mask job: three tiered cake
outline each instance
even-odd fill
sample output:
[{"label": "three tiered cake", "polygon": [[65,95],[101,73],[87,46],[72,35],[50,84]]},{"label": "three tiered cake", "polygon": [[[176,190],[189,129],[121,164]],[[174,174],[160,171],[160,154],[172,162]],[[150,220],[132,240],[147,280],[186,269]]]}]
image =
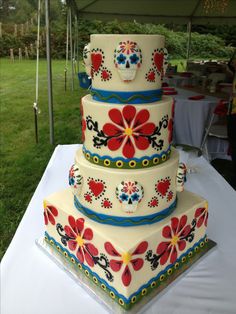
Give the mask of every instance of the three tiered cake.
[{"label": "three tiered cake", "polygon": [[206,200],[183,189],[186,167],[179,162],[178,152],[171,146],[173,123],[174,103],[172,98],[162,96],[161,84],[167,62],[167,52],[164,47],[164,37],[157,35],[91,35],[91,42],[84,48],[84,61],[87,72],[92,79],[90,94],[84,97],[81,102],[83,147],[77,151],[74,164],[69,173],[70,188],[46,197],[44,204],[44,213],[46,229],[45,238],[48,243],[71,262],[71,267],[75,267],[105,291],[124,308],[128,309],[151,291],[163,284],[165,280],[171,277],[205,247],[207,241],[206,232],[208,209]]}]

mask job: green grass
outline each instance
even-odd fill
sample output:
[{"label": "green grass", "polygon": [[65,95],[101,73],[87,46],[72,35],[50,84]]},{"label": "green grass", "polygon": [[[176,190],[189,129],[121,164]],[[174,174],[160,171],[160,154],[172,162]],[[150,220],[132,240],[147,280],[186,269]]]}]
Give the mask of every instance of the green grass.
[{"label": "green grass", "polygon": [[75,91],[71,92],[71,83],[69,77],[67,92],[64,91],[64,61],[52,61],[54,114],[55,146],[50,145],[49,136],[49,123],[47,93],[47,68],[45,60],[40,60],[40,65],[39,72],[40,76],[39,87],[39,107],[41,112],[38,116],[39,144],[35,143],[33,103],[35,100],[35,61],[31,60],[11,63],[8,59],[1,59],[0,64],[1,86],[0,121],[1,143],[1,165],[0,172],[1,176],[0,189],[0,218],[1,222],[0,227],[0,258],[2,257],[12,238],[42,175],[53,151],[57,144],[68,144],[81,142],[80,119],[80,98],[87,92],[83,90],[78,90],[78,81],[75,77]]},{"label": "green grass", "polygon": [[177,65],[177,72],[182,72],[186,71],[186,59],[172,59],[171,61],[171,65]]}]

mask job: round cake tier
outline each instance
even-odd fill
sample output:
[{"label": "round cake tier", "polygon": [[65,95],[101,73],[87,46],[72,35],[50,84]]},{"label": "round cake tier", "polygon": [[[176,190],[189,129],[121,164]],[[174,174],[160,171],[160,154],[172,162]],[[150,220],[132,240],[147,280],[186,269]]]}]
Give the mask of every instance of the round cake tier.
[{"label": "round cake tier", "polygon": [[163,97],[163,100],[154,103],[134,105],[129,105],[109,104],[95,101],[89,94],[82,99],[83,131],[84,142],[83,151],[86,159],[93,163],[106,167],[125,169],[145,168],[157,165],[169,159],[172,136],[173,114],[173,100],[169,97]]},{"label": "round cake tier", "polygon": [[128,171],[115,169],[104,169],[96,165],[89,163],[82,155],[82,150],[80,149],[76,152],[75,164],[73,170],[74,179],[77,183],[76,188],[72,188],[75,194],[75,206],[88,217],[101,223],[126,226],[149,224],[159,221],[171,214],[176,206],[176,177],[177,173],[179,156],[177,151],[173,149],[172,157],[166,163],[153,168]]},{"label": "round cake tier", "polygon": [[84,54],[84,60],[86,71],[92,78],[92,84],[91,93],[95,100],[113,103],[148,103],[154,101],[160,100],[162,92],[161,88],[164,69],[167,64],[167,53],[164,47],[164,36],[156,35],[135,35],[131,34],[109,35],[101,34],[103,35],[90,35],[91,42],[85,47]]}]

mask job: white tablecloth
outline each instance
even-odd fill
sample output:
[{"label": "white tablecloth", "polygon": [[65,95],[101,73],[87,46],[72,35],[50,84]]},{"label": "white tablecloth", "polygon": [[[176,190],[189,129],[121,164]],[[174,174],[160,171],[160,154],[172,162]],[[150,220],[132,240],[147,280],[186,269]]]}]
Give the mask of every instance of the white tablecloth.
[{"label": "white tablecloth", "polygon": [[[43,236],[44,230],[42,201],[45,196],[60,189],[67,187],[68,171],[74,159],[74,154],[79,145],[63,145],[56,148],[41,180],[31,200],[23,218],[7,251],[1,263],[1,314],[71,314],[106,313],[103,307],[94,300],[64,272],[53,263],[35,244],[35,239]],[[209,313],[236,313],[236,307],[236,230],[235,226],[236,218],[236,193],[218,173],[202,158],[196,158],[188,159],[188,155],[181,153],[182,159],[198,171],[188,175],[187,189],[197,193],[208,199],[210,215],[209,219],[208,236],[219,244],[217,248],[199,262],[184,276],[168,288],[165,293],[158,297],[146,313],[170,314]]]},{"label": "white tablecloth", "polygon": [[184,144],[200,148],[204,132],[204,129],[210,114],[219,102],[219,99],[214,97],[208,96],[201,100],[189,100],[188,97],[193,96],[198,94],[191,91],[181,89],[177,89],[178,94],[174,96],[175,100],[176,100],[175,105],[174,133],[174,143]]}]

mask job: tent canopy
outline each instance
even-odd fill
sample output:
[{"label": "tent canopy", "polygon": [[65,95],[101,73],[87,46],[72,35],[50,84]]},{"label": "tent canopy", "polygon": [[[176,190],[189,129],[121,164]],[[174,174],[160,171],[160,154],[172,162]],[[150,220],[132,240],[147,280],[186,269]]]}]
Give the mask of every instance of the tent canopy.
[{"label": "tent canopy", "polygon": [[[192,24],[225,24],[236,25],[236,0],[228,0],[228,3],[224,11],[220,10],[219,6],[209,10],[207,13],[204,7],[205,0],[71,0],[67,0],[68,4],[72,5],[80,18],[106,20],[118,19],[119,20],[135,20],[139,22],[162,24],[170,23],[183,24],[187,24],[190,20]],[[214,0],[214,3],[223,4],[224,0]]]}]

